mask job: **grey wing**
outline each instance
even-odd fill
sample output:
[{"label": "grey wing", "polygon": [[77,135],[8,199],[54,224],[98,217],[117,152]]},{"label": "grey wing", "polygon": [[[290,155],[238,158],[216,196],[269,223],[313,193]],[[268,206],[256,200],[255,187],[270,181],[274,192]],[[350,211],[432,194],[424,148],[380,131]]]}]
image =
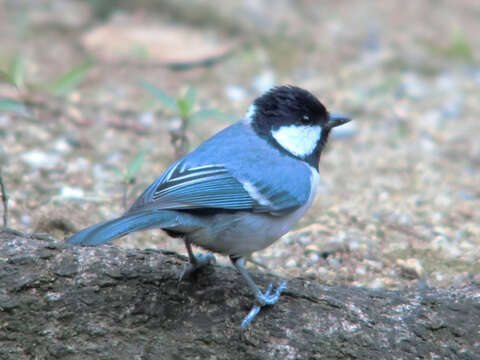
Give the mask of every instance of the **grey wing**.
[{"label": "grey wing", "polygon": [[248,210],[278,215],[302,205],[299,200],[290,194],[282,191],[278,192],[267,184],[259,182],[253,183],[235,178],[223,164],[213,164],[191,167],[185,167],[183,161],[179,161],[174,164],[145,191],[130,208],[128,212],[149,209],[200,209],[204,208],[234,210]]}]

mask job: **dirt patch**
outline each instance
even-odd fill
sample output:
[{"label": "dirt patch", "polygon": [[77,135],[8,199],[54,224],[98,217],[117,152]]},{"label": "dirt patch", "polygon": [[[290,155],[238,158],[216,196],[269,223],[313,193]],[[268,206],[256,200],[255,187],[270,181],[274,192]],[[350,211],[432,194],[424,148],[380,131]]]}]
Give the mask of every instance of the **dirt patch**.
[{"label": "dirt patch", "polygon": [[[254,255],[254,259],[279,274],[361,286],[394,288],[422,284],[459,287],[473,281],[480,284],[479,270],[480,244],[480,144],[478,140],[480,107],[480,39],[479,6],[473,1],[400,3],[387,1],[366,4],[337,1],[321,2],[285,2],[290,16],[282,17],[260,0],[254,10],[256,16],[243,28],[235,21],[235,37],[218,25],[229,23],[228,17],[235,18],[240,9],[224,7],[217,13],[217,20],[197,29],[200,34],[216,33],[225,42],[248,39],[249,47],[237,47],[234,55],[210,66],[191,67],[177,72],[163,66],[144,66],[134,63],[113,65],[82,45],[82,38],[113,20],[101,24],[87,4],[64,0],[62,6],[45,1],[0,2],[1,66],[3,70],[16,51],[25,55],[25,87],[19,90],[0,83],[0,97],[15,98],[29,103],[33,116],[23,117],[10,112],[0,113],[0,141],[5,154],[2,170],[10,196],[10,227],[26,230],[55,228],[55,236],[61,236],[62,229],[80,228],[123,213],[123,185],[115,169],[123,169],[139,150],[150,148],[134,184],[127,190],[130,202],[174,160],[168,136],[168,120],[172,117],[139,85],[138,78],[147,79],[172,96],[181,93],[190,83],[196,85],[200,105],[240,116],[260,90],[272,84],[292,83],[312,90],[331,111],[351,113],[356,125],[349,133],[334,136],[319,165],[322,182],[314,205],[294,231],[266,250]],[[200,19],[187,23],[180,4],[173,15],[143,8],[117,10],[132,20],[122,31],[135,32],[134,24],[172,22],[181,30],[198,25]],[[58,98],[39,87],[93,56],[95,61],[87,76],[71,91]],[[136,234],[117,242],[123,246],[159,247],[184,252],[182,244],[156,231]],[[193,146],[228,124],[214,119],[188,129]],[[81,21],[73,15],[82,13]]]}]

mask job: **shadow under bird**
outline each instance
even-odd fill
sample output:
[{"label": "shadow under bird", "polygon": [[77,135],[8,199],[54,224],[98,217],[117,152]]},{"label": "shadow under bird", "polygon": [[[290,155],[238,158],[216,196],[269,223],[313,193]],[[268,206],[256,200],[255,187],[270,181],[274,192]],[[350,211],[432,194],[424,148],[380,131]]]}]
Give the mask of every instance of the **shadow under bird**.
[{"label": "shadow under bird", "polygon": [[245,259],[254,252],[266,248],[290,230],[312,204],[319,181],[318,167],[321,154],[332,128],[346,123],[351,120],[345,116],[329,113],[316,97],[306,90],[292,86],[275,87],[256,99],[249,108],[243,119],[219,132],[184,157],[174,163],[148,187],[122,216],[87,228],[73,235],[68,241],[73,244],[98,245],[136,231],[159,228],[171,236],[181,238],[185,243],[190,262],[182,275],[188,275],[215,260],[213,254],[193,255],[192,244],[214,252],[228,255],[234,265],[245,279],[256,298],[257,302],[241,324],[244,329],[259,312],[262,306],[275,304],[286,287],[286,281],[273,290],[272,283],[264,293],[257,286],[245,268]]}]

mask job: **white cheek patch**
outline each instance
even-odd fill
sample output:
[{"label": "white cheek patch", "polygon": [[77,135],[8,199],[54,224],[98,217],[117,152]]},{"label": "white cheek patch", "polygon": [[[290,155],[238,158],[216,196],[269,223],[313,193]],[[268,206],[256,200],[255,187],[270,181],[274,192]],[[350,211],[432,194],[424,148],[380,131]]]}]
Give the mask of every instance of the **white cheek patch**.
[{"label": "white cheek patch", "polygon": [[245,112],[244,120],[247,124],[251,124],[255,115],[256,111],[256,106],[253,104],[251,104],[248,109],[246,113]]},{"label": "white cheek patch", "polygon": [[321,126],[288,125],[290,126],[283,126],[276,130],[272,130],[272,136],[284,149],[296,156],[304,158],[311,154],[314,151],[321,136]]}]

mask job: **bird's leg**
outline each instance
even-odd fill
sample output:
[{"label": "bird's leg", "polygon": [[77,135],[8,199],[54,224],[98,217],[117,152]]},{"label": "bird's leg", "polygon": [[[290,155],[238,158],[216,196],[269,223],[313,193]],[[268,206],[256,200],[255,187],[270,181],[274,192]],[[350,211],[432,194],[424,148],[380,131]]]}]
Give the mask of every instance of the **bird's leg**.
[{"label": "bird's leg", "polygon": [[249,313],[242,322],[241,327],[243,329],[250,324],[250,323],[255,317],[259,312],[263,306],[275,304],[278,300],[282,291],[287,287],[287,281],[285,281],[271,294],[274,285],[270,284],[266,292],[262,293],[248,273],[245,267],[245,258],[241,257],[230,256],[231,261],[244,278],[260,304],[253,307]]},{"label": "bird's leg", "polygon": [[185,245],[188,253],[189,259],[189,264],[183,271],[180,277],[179,281],[186,277],[188,277],[203,267],[216,262],[214,255],[210,253],[204,254],[199,253],[198,255],[194,255],[190,242],[185,240]]}]

